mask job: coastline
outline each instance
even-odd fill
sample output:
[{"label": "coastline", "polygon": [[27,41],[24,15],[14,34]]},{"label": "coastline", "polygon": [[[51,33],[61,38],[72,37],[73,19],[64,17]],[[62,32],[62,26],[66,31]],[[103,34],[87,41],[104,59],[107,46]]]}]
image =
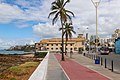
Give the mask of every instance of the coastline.
[{"label": "coastline", "polygon": [[20,55],[29,54],[34,54],[36,52],[30,51],[31,52],[19,51],[11,51],[1,50],[0,53],[1,54],[14,55],[18,55],[16,54]]},{"label": "coastline", "polygon": [[34,53],[26,53],[24,54],[0,54],[0,56],[19,56],[30,57],[34,57]]},{"label": "coastline", "polygon": [[[1,79],[4,80],[8,79],[6,80],[10,79],[9,80],[13,78],[15,78],[15,80],[21,80],[21,77],[25,77],[24,78],[23,80],[27,80],[29,77],[33,72],[36,68],[39,63],[44,59],[42,58],[36,58],[34,57],[34,53],[32,53],[28,52],[30,53],[20,54],[0,54],[0,79],[1,80]],[[27,67],[22,67],[24,65]],[[14,70],[15,68],[15,72]]]}]

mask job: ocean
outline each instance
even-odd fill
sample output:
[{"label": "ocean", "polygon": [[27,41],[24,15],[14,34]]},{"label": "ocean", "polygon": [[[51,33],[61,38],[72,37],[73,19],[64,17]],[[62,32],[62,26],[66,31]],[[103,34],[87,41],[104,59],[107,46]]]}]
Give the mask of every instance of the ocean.
[{"label": "ocean", "polygon": [[0,50],[0,54],[25,54],[27,52],[21,51],[10,51]]}]

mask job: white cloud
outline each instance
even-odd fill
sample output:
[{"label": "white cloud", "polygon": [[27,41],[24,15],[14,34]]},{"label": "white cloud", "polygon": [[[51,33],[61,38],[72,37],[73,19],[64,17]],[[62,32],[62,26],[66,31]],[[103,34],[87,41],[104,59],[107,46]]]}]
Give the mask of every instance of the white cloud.
[{"label": "white cloud", "polygon": [[[95,35],[96,33],[96,23],[95,25],[96,21],[95,19],[96,15],[95,12],[95,8],[91,1],[92,0],[70,0],[72,1],[68,4],[67,4],[66,8],[74,12],[75,16],[75,18],[73,18],[73,22],[75,29],[75,30],[77,33],[81,33],[85,32],[83,33],[89,32],[90,35]],[[120,28],[119,25],[120,18],[117,17],[120,17],[120,11],[118,10],[120,7],[119,2],[120,4],[120,0],[100,0],[102,1],[99,6],[98,11],[99,18],[97,19],[99,19],[98,32],[99,36],[110,36],[116,28]],[[40,15],[41,13],[46,14],[39,17],[41,18],[45,18],[41,20],[47,19],[46,18],[47,15],[48,17],[48,12],[50,12],[50,3],[55,0],[45,0],[42,6],[41,5],[41,10]],[[55,36],[54,34],[51,36],[47,33],[45,33],[41,31],[40,32],[41,26],[40,28],[41,24],[38,29],[38,27],[34,28],[36,27],[33,28],[35,34],[39,35],[39,36],[43,37],[44,34],[44,37],[49,37],[47,36],[51,37]],[[86,25],[89,29],[87,31],[86,29]],[[48,22],[48,26],[50,23],[52,22]],[[47,11],[47,12],[45,11],[46,9]],[[49,28],[53,29],[50,27],[49,27]],[[80,28],[80,30],[77,29]],[[43,9],[44,7],[44,11]],[[48,28],[47,26],[46,28]],[[56,30],[58,30],[57,28]],[[60,33],[59,35],[61,35]]]},{"label": "white cloud", "polygon": [[[78,27],[79,29],[80,27],[81,33],[85,31],[95,35],[96,33],[95,34],[96,30],[96,26],[95,24],[96,22],[95,17],[96,19],[95,15],[96,16],[95,12],[95,8],[91,1],[92,0],[71,0],[70,4],[68,4],[67,8],[74,12],[76,16],[77,17],[73,19],[73,23],[76,29],[76,32]],[[120,28],[119,21],[120,23],[120,13],[119,9],[120,7],[119,2],[120,4],[120,0],[101,0],[101,2],[98,9],[98,13],[99,17],[98,20],[99,18],[98,34],[102,36],[105,35],[105,36],[108,35],[112,34],[113,32],[116,28]],[[89,30],[85,30],[87,29],[83,26],[88,26]]]},{"label": "white cloud", "polygon": [[[51,2],[55,0],[40,0],[41,5],[37,5],[39,4],[38,0],[34,1],[30,0],[29,2],[26,0],[16,0],[16,4],[21,5],[23,9],[24,8],[29,8],[25,10],[24,10],[20,8],[16,5],[12,5],[5,3],[0,3],[0,22],[2,23],[11,22],[16,20],[29,21],[33,21],[48,22],[47,26],[48,29],[48,26],[51,22],[48,21],[51,21],[47,18],[50,11],[51,3]],[[83,26],[88,26],[89,28],[88,32],[91,34],[95,34],[96,29],[95,28],[95,8],[91,1],[92,0],[71,0],[71,2],[65,7],[67,8],[74,12],[76,17],[74,18],[73,19],[73,23],[75,27],[76,32],[78,27],[79,28],[81,29],[81,32],[86,31],[86,28]],[[113,32],[116,28],[120,28],[119,24],[120,18],[120,9],[119,11],[120,5],[119,6],[120,0],[100,0],[102,1],[99,6],[98,10],[99,16],[99,22],[98,31],[99,35],[103,35],[104,32],[106,34],[104,35],[109,35],[113,33]],[[48,37],[53,37],[57,36],[53,34],[51,35],[50,36],[48,32],[46,33],[45,33],[38,30],[42,28],[42,27],[40,28],[36,27],[35,28],[36,24],[33,29],[33,32],[39,36],[44,35],[46,38],[48,34]],[[22,23],[24,24],[20,27],[22,28],[27,27],[27,24]],[[53,27],[49,27],[52,31]],[[59,30],[57,28],[55,32]],[[30,6],[33,4],[35,6]],[[40,26],[42,26],[41,24]],[[108,29],[109,27],[109,31]],[[40,32],[40,34],[38,33]],[[58,34],[57,35],[58,37]]]},{"label": "white cloud", "polygon": [[17,18],[17,16],[20,17],[18,16],[22,14],[20,14],[21,12],[18,8],[17,6],[11,6],[8,4],[1,3],[0,6],[0,22],[6,23],[7,22],[11,22],[12,20]]},{"label": "white cloud", "polygon": [[32,39],[13,39],[15,40],[11,39],[0,39],[0,49],[7,49],[11,47],[11,46],[22,45],[31,44],[29,45],[34,44],[34,40]]},{"label": "white cloud", "polygon": [[50,2],[48,1],[42,1],[43,5],[42,6],[38,5],[40,6],[31,7],[33,6],[29,5],[33,3],[29,1],[30,2],[23,0],[24,1],[18,0],[17,2],[22,5],[20,6],[22,7],[29,8],[24,10],[22,8],[18,7],[18,5],[13,4],[15,5],[13,5],[5,3],[0,3],[0,23],[9,23],[13,21],[19,20],[30,21],[42,21],[43,22],[48,21],[48,17],[47,19],[48,15],[49,8],[50,4],[49,6],[46,2]]},{"label": "white cloud", "polygon": [[59,26],[55,25],[55,26],[48,24],[42,24],[38,23],[40,24],[35,25],[31,28],[33,28],[33,33],[41,38],[41,39],[46,38],[60,37],[61,37],[60,34],[61,36],[61,31],[59,31]]}]

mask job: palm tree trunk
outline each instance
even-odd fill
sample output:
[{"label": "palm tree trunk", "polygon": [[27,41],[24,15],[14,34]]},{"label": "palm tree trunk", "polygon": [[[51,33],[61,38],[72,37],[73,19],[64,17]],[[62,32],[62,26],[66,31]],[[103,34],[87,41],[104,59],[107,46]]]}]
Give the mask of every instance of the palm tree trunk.
[{"label": "palm tree trunk", "polygon": [[65,56],[67,53],[66,47],[67,45],[67,34],[66,32],[66,37],[65,48]]},{"label": "palm tree trunk", "polygon": [[61,20],[62,32],[62,56],[61,60],[64,61],[65,60],[64,57],[64,40],[63,31],[64,33],[63,26],[62,15],[61,16]]}]

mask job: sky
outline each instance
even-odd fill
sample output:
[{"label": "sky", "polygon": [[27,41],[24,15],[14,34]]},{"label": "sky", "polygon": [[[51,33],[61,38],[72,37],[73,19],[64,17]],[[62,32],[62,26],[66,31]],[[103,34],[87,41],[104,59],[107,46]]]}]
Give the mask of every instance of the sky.
[{"label": "sky", "polygon": [[[32,44],[36,42],[38,42],[43,39],[54,38],[62,37],[61,36],[61,32],[59,31],[60,25],[60,21],[59,21],[54,25],[51,24],[52,16],[49,20],[48,17],[48,16],[51,10],[50,11],[51,3],[55,0],[0,0],[0,49],[5,49],[10,47],[11,46],[19,45]],[[95,23],[95,8],[91,1],[92,0],[71,0],[71,2],[66,5],[65,8],[72,11],[75,15],[75,18],[72,18],[74,28],[77,34],[74,34],[73,37],[75,37],[80,33],[88,33],[91,35],[95,35],[96,28]],[[100,4],[98,8],[98,35],[101,37],[110,37],[112,33],[113,35],[114,30],[120,28],[119,24],[120,22],[120,4],[119,6],[120,0],[101,0]]]}]

